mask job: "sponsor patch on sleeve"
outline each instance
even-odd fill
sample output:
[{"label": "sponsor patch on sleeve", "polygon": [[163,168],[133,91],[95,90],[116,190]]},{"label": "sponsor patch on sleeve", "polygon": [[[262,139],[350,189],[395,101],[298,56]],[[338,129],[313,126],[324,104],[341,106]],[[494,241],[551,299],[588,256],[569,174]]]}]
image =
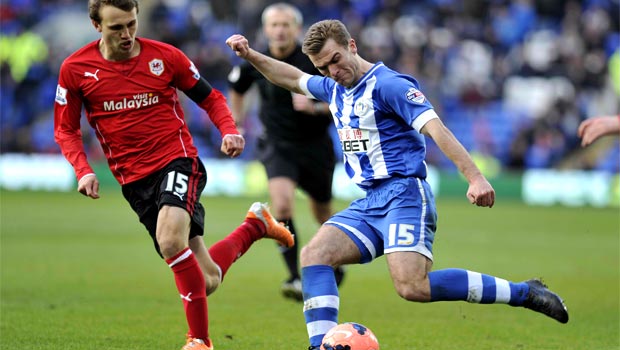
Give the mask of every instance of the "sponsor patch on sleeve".
[{"label": "sponsor patch on sleeve", "polygon": [[190,70],[193,74],[193,78],[197,80],[199,80],[201,75],[200,74],[198,70],[194,64],[194,63],[190,61],[190,63],[191,63],[189,68]]},{"label": "sponsor patch on sleeve", "polygon": [[55,102],[61,105],[66,105],[67,103],[67,89],[63,88],[59,83],[57,86],[55,101],[57,101]]},{"label": "sponsor patch on sleeve", "polygon": [[425,102],[425,97],[423,93],[419,90],[415,88],[411,87],[413,88],[408,89],[406,93],[406,98],[410,101],[414,102],[415,103],[421,104]]}]

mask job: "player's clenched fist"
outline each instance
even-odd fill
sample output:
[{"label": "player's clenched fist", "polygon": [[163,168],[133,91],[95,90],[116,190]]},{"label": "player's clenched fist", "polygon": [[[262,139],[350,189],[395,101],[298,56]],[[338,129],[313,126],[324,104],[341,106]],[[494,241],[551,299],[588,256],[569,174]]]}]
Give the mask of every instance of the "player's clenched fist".
[{"label": "player's clenched fist", "polygon": [[221,151],[225,154],[233,158],[240,155],[244,149],[245,144],[245,140],[242,135],[230,134],[226,134],[222,140]]},{"label": "player's clenched fist", "polygon": [[246,57],[249,51],[249,43],[247,39],[242,35],[238,34],[234,34],[226,40],[226,44],[234,51],[236,55],[242,58]]},{"label": "player's clenched fist", "polygon": [[470,203],[483,207],[493,207],[495,200],[495,191],[488,181],[482,176],[477,176],[479,177],[474,178],[470,184],[467,192],[467,196],[470,202]]}]

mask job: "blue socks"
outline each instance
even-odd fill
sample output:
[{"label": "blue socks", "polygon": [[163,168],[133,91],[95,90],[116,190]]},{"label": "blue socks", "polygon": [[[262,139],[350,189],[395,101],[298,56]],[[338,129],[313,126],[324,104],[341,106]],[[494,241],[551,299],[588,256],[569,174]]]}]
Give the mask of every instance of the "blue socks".
[{"label": "blue socks", "polygon": [[460,300],[472,303],[479,303],[483,304],[500,303],[508,304],[514,306],[518,306],[522,305],[529,291],[529,286],[524,283],[515,283],[499,278],[462,269],[446,269],[434,271],[429,273],[430,286],[431,290],[431,302],[438,301],[451,301]]},{"label": "blue socks", "polygon": [[320,346],[324,335],[333,327],[337,325],[339,305],[339,295],[334,275],[334,271],[332,267],[327,265],[314,265],[302,268],[302,286],[304,302],[304,315],[311,346]]}]

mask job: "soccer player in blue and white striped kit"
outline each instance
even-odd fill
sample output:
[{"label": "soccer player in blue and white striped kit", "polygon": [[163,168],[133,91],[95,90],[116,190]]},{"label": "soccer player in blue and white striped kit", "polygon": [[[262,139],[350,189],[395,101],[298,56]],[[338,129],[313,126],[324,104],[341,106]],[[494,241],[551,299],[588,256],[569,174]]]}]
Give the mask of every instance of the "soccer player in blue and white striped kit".
[{"label": "soccer player in blue and white striped kit", "polygon": [[290,65],[267,57],[250,48],[246,37],[236,34],[227,39],[227,43],[237,55],[248,61],[270,81],[287,89],[328,103],[338,132],[343,151],[346,172],[354,182],[366,192],[366,197],[352,202],[350,206],[332,216],[302,250],[301,254],[304,312],[310,344],[309,350],[319,349],[324,334],[338,323],[339,295],[332,268],[347,264],[367,263],[384,254],[397,293],[405,300],[423,302],[462,300],[473,303],[501,303],[528,308],[546,315],[562,323],[568,322],[567,310],[561,298],[536,279],[518,283],[468,270],[455,268],[432,271],[432,245],[436,229],[437,214],[431,189],[426,181],[425,146],[424,135],[432,138],[441,150],[457,167],[469,184],[466,196],[473,205],[492,208],[495,200],[495,191],[473,162],[468,153],[441,121],[414,78],[394,71],[380,62],[373,64],[358,56],[356,42],[339,20],[325,20],[313,24],[305,34],[303,50],[323,76],[311,76]]}]

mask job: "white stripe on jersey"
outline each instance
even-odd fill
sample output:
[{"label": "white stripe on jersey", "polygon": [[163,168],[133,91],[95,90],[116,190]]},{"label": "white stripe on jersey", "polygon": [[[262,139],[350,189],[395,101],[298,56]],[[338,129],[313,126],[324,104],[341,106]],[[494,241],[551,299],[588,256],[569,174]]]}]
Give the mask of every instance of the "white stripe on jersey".
[{"label": "white stripe on jersey", "polygon": [[[336,118],[336,125],[342,123],[343,127],[349,127],[349,123],[351,122],[351,114],[353,113],[354,97],[353,95],[343,95],[343,105],[341,113],[343,115],[339,118],[340,119]],[[360,183],[365,179],[361,176],[362,174],[362,167],[357,156],[353,154],[348,154],[345,152],[343,152],[344,163],[353,169],[354,175],[350,178],[356,183]],[[333,90],[336,92],[336,89]]]},{"label": "white stripe on jersey", "polygon": [[349,95],[343,94],[342,98],[343,100],[343,104],[340,121],[342,123],[343,127],[348,127],[351,121],[351,114],[353,114],[354,97],[353,95]]},{"label": "white stripe on jersey", "polygon": [[[329,109],[335,126],[339,126],[339,121],[336,115],[338,110],[338,107],[336,102],[337,90],[335,86],[331,93],[331,97],[329,101]],[[307,90],[307,85],[306,85],[305,89]],[[307,84],[307,80],[306,83]]]},{"label": "white stripe on jersey", "polygon": [[[388,174],[386,164],[381,146],[381,142],[374,111],[374,104],[369,105],[372,112],[360,118],[359,124],[361,129],[368,129],[369,131],[370,145],[376,145],[368,154],[370,163],[374,173],[374,178],[380,178],[387,177]],[[368,79],[366,83],[366,87],[361,98],[372,102],[372,95],[378,78],[374,75]]]}]

